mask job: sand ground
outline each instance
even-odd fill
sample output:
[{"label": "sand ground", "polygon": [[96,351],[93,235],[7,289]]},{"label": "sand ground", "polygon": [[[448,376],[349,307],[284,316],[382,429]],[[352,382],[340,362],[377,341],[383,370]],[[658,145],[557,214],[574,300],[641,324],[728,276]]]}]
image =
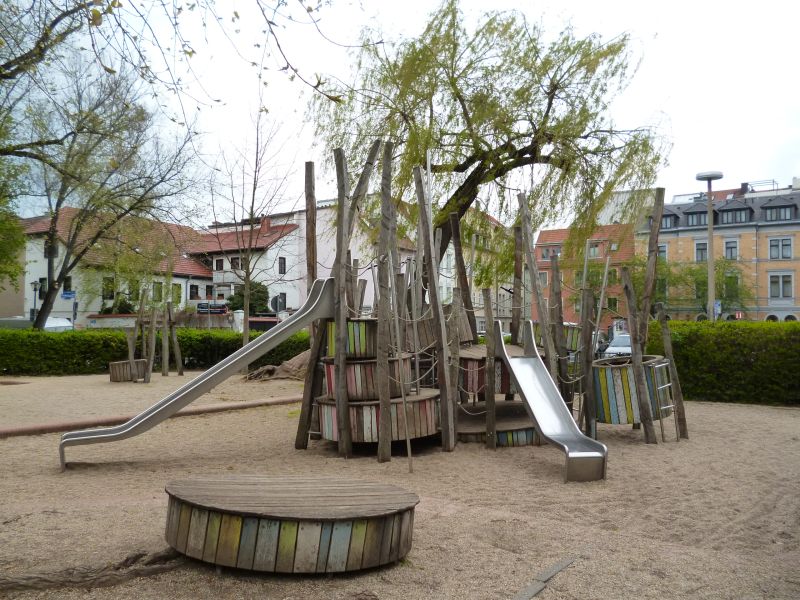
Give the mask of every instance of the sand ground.
[{"label": "sand ground", "polygon": [[[338,459],[334,444],[313,441],[306,452],[293,449],[299,405],[267,407],[170,420],[141,436],[117,443],[67,448],[67,458],[75,465],[63,474],[58,469],[58,434],[0,439],[0,577],[53,572],[72,567],[102,567],[139,550],[151,553],[163,549],[167,499],[163,490],[166,481],[191,475],[233,473],[334,475],[395,483],[419,494],[412,551],[397,565],[345,576],[289,576],[255,575],[189,561],[172,571],[110,587],[86,589],[68,587],[10,593],[18,598],[179,598],[360,599],[511,598],[559,560],[573,559],[572,564],[550,580],[537,599],[636,598],[800,598],[800,409],[688,402],[687,411],[691,440],[647,446],[641,442],[641,433],[626,426],[600,426],[600,439],[609,446],[608,479],[601,482],[563,484],[561,474],[563,455],[550,446],[487,450],[478,444],[460,444],[453,453],[442,453],[435,444],[414,443],[414,471],[411,475],[400,445],[390,463],[378,464],[366,450],[350,460]],[[173,375],[167,378],[155,375],[152,384],[109,383],[107,377],[1,378],[21,385],[0,385],[0,427],[137,412],[186,381]],[[230,380],[198,402],[214,402],[294,395],[302,390],[297,382],[247,383]]]}]

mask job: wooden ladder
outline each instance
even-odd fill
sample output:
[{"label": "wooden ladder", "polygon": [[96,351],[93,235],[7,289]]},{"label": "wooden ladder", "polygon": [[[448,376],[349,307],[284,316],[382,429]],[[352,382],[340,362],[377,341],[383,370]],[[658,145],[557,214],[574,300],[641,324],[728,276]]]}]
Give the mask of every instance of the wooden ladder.
[{"label": "wooden ladder", "polygon": [[[665,412],[671,410],[675,427],[676,435],[676,441],[680,440],[679,431],[679,427],[676,413],[671,380],[670,381],[669,363],[669,359],[664,359],[662,362],[654,366],[653,375],[653,384],[655,388],[655,404],[661,431],[662,441],[666,441],[664,427],[663,418]],[[659,382],[666,382],[660,385]]]}]

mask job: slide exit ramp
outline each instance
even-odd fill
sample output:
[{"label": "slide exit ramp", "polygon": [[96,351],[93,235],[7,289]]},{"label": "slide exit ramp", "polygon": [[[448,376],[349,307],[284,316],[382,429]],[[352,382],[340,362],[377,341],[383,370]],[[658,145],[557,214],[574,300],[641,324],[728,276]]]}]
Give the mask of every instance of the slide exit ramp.
[{"label": "slide exit ramp", "polygon": [[532,321],[527,321],[523,328],[523,335],[525,351],[523,357],[509,357],[505,345],[500,321],[495,321],[495,355],[505,362],[511,377],[538,431],[547,441],[561,449],[565,454],[564,481],[591,481],[604,479],[606,475],[607,449],[605,445],[582,434],[543,362],[534,343]]},{"label": "slide exit ramp", "polygon": [[310,290],[309,295],[304,305],[288,318],[186,384],[159,402],[123,424],[112,427],[74,431],[63,434],[59,445],[60,467],[65,468],[65,448],[71,446],[119,441],[138,435],[154,427],[256,360],[300,330],[318,319],[334,318],[334,279],[316,279]]}]

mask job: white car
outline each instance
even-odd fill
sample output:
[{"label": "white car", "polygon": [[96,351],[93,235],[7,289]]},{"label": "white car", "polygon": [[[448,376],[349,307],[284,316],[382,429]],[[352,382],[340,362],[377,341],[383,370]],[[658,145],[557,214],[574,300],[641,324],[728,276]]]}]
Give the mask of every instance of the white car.
[{"label": "white car", "polygon": [[631,349],[630,334],[617,334],[611,341],[610,343],[603,353],[604,358],[611,358],[619,356],[627,356],[631,355]]}]

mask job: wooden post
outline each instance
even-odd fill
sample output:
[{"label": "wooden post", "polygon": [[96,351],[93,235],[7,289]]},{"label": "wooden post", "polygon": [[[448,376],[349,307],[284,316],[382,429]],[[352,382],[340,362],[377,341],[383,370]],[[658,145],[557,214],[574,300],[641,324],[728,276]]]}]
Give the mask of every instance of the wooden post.
[{"label": "wooden post", "polygon": [[[351,251],[348,249],[346,253],[346,260],[343,269],[345,276],[345,290],[347,309],[347,314],[348,318],[355,317],[355,295],[354,284],[353,265]],[[349,243],[349,238],[346,243]]]},{"label": "wooden post", "polygon": [[665,356],[669,363],[669,367],[672,391],[679,431],[680,438],[689,439],[688,430],[683,399],[682,389],[680,383],[677,368],[675,363],[671,337],[671,333],[664,309],[663,303],[657,303],[656,308],[659,322],[661,327]]},{"label": "wooden post", "polygon": [[145,371],[144,382],[149,383],[150,381],[154,363],[155,345],[155,325],[157,313],[157,309],[154,307],[151,312],[150,319],[150,323],[148,328],[147,347],[148,352],[147,357],[147,366]]},{"label": "wooden post", "polygon": [[[305,196],[306,256],[307,280],[307,290],[310,290],[314,282],[317,278],[317,248],[316,215],[315,176],[315,166],[314,162],[310,161],[305,163]],[[309,344],[313,345],[313,339],[316,332],[314,323],[309,328],[309,332],[312,338]]]},{"label": "wooden post", "polygon": [[451,389],[451,403],[454,408],[454,424],[457,432],[459,413],[459,407],[462,402],[460,387],[460,329],[459,325],[460,315],[462,309],[461,302],[460,290],[454,287],[450,314],[451,326],[447,328],[448,334],[449,362]]},{"label": "wooden post", "polygon": [[457,213],[453,212],[448,216],[451,229],[451,238],[454,249],[456,272],[456,279],[461,295],[461,304],[466,312],[472,335],[472,342],[478,344],[477,328],[474,309],[470,292],[471,290],[463,254],[460,231],[460,221]]},{"label": "wooden post", "polygon": [[596,402],[594,394],[593,363],[594,356],[591,347],[593,337],[592,330],[593,295],[590,288],[584,287],[582,292],[581,303],[581,355],[584,398],[582,406],[585,417],[585,434],[589,437],[596,439]]},{"label": "wooden post", "polygon": [[423,240],[424,258],[426,264],[428,276],[428,290],[434,323],[434,334],[436,341],[436,351],[438,363],[438,379],[440,391],[440,406],[442,445],[444,451],[452,451],[455,446],[455,424],[453,412],[454,408],[450,402],[450,395],[451,383],[449,379],[447,338],[442,307],[439,296],[438,281],[438,264],[435,260],[436,252],[433,241],[433,232],[428,199],[425,193],[420,166],[414,168],[415,189],[420,208],[420,228]]},{"label": "wooden post", "polygon": [[485,335],[486,347],[486,355],[484,381],[484,393],[486,416],[486,446],[491,449],[496,449],[496,419],[495,396],[495,332],[492,306],[491,289],[482,288],[484,311],[484,315],[486,319],[486,331]]},{"label": "wooden post", "polygon": [[124,330],[128,347],[128,356],[130,372],[130,380],[134,382],[138,381],[138,376],[135,358],[135,351],[137,335],[137,328],[135,325],[133,328],[127,327]]},{"label": "wooden post", "polygon": [[336,293],[334,299],[336,339],[335,344],[336,404],[338,435],[338,452],[340,456],[347,457],[352,456],[352,441],[350,423],[349,402],[347,393],[346,376],[347,319],[348,315],[347,300],[347,269],[346,265],[349,224],[348,219],[347,201],[349,194],[349,183],[345,157],[342,149],[335,149],[334,153],[337,175],[338,200],[337,213],[336,254],[333,270],[336,287]]},{"label": "wooden post", "polygon": [[572,393],[572,387],[569,382],[568,365],[568,354],[564,332],[564,326],[559,260],[557,255],[553,254],[551,258],[550,307],[553,312],[553,331],[554,343],[558,357],[558,369],[559,375],[558,386],[565,402],[571,410],[573,402]]},{"label": "wooden post", "polygon": [[414,361],[414,370],[417,394],[420,388],[420,370],[419,366],[420,354],[420,346],[419,329],[418,325],[420,317],[420,294],[421,272],[419,260],[415,257],[412,268],[412,259],[408,258],[406,267],[411,276],[411,315]]},{"label": "wooden post", "polygon": [[171,300],[167,302],[167,314],[169,322],[170,334],[178,375],[183,377],[184,373],[184,368],[182,359],[182,355],[177,335],[175,323],[173,319],[172,308]]},{"label": "wooden post", "polygon": [[[398,342],[395,355],[398,366],[398,382],[401,395],[403,418],[404,435],[406,443],[407,454],[409,473],[413,473],[413,464],[408,424],[409,414],[404,377],[405,372],[402,366],[402,346],[398,343],[402,338],[400,331],[400,308],[395,304],[394,319],[395,338]],[[395,272],[395,267],[393,261],[393,257],[391,249],[388,253],[389,261],[389,274]],[[400,275],[394,277],[395,284],[403,281],[403,277]],[[390,294],[396,301],[401,295],[394,289],[394,294]],[[394,219],[394,212],[392,211],[390,216]],[[397,231],[393,227],[392,230]]]},{"label": "wooden post", "polygon": [[389,354],[390,330],[390,288],[389,284],[390,268],[389,246],[391,214],[391,168],[392,144],[388,141],[383,153],[381,187],[381,217],[378,244],[377,268],[378,272],[377,325],[377,349],[376,382],[379,400],[378,462],[385,462],[391,460],[391,414]]},{"label": "wooden post", "polygon": [[169,347],[169,326],[166,306],[163,311],[163,315],[161,333],[161,372],[162,376],[169,376],[169,360],[170,356]]},{"label": "wooden post", "polygon": [[643,363],[642,342],[640,338],[641,330],[639,324],[639,318],[635,294],[628,268],[623,266],[622,271],[623,288],[628,306],[629,324],[632,360],[640,415],[646,443],[651,444],[657,444],[657,439],[654,428],[651,408]]},{"label": "wooden post", "polygon": [[309,354],[309,360],[304,379],[303,397],[295,443],[295,449],[307,449],[309,432],[312,422],[314,399],[321,393],[322,379],[319,375],[317,367],[324,351],[325,334],[323,327],[324,321],[320,320],[317,324],[317,335],[313,338]]},{"label": "wooden post", "polygon": [[665,188],[656,188],[656,193],[654,201],[654,206],[648,243],[648,256],[645,277],[645,282],[641,307],[629,305],[629,312],[633,311],[638,312],[639,328],[638,336],[640,343],[640,354],[644,354],[647,335],[647,330],[650,318],[651,301],[654,290],[658,255],[658,239],[663,211]]},{"label": "wooden post", "polygon": [[[511,345],[519,345],[519,334],[522,317],[522,313],[525,303],[525,298],[523,294],[523,245],[522,228],[518,226],[513,227],[515,243],[514,252],[513,298],[512,303],[511,334]],[[492,327],[487,319],[486,332]],[[531,315],[526,315],[527,319]]]},{"label": "wooden post", "polygon": [[548,312],[544,307],[544,301],[538,274],[538,269],[532,242],[531,223],[527,205],[527,201],[524,194],[520,193],[518,197],[520,212],[524,250],[532,284],[536,304],[541,335],[545,350],[548,366],[548,370],[554,382],[558,382],[558,371],[556,350],[551,333],[549,316]]}]

